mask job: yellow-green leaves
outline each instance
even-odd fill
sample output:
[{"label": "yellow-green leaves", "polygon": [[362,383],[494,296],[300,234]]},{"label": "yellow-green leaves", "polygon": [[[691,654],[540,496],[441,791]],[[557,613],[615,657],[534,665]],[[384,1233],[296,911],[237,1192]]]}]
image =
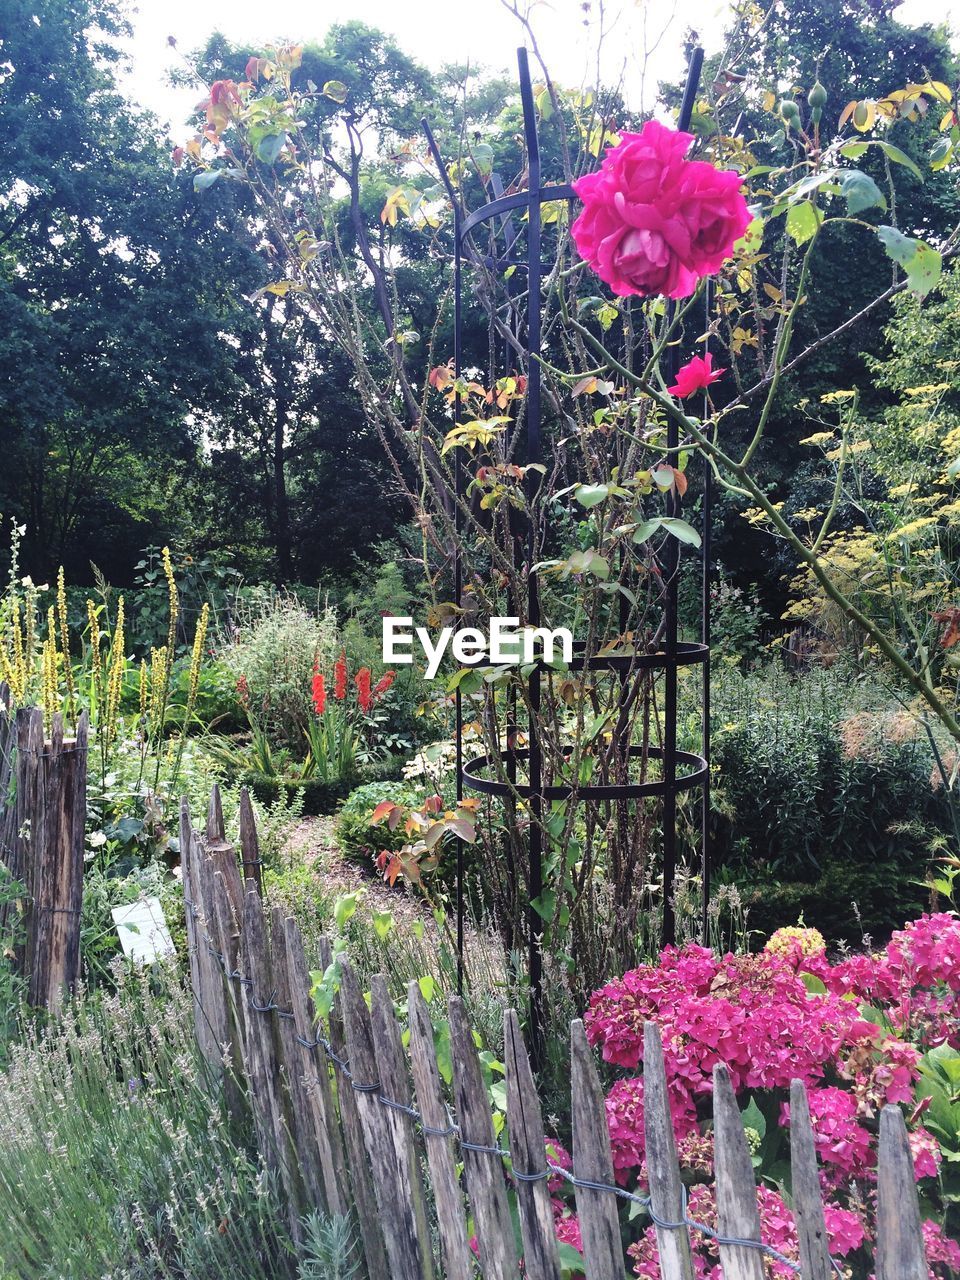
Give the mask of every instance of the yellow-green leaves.
[{"label": "yellow-green leaves", "polygon": [[877,232],[888,256],[905,270],[910,289],[922,297],[932,289],[939,279],[942,271],[942,255],[923,241],[908,237],[892,226],[880,226]]},{"label": "yellow-green leaves", "polygon": [[479,444],[486,446],[496,435],[500,433],[511,420],[510,416],[498,415],[485,419],[476,419],[456,425],[446,434],[441,451],[442,456],[455,447],[465,447],[472,450]]},{"label": "yellow-green leaves", "polygon": [[811,201],[806,200],[788,207],[786,218],[786,230],[798,246],[804,244],[814,236],[823,220],[823,214]]}]

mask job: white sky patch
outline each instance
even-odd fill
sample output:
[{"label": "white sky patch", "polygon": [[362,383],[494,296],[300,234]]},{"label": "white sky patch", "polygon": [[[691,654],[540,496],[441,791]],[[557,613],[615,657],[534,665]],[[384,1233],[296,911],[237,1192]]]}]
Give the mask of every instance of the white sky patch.
[{"label": "white sky patch", "polygon": [[[129,97],[156,112],[178,142],[190,132],[187,125],[199,95],[194,89],[172,89],[166,82],[167,73],[179,58],[166,39],[174,35],[183,54],[201,46],[215,29],[236,43],[247,42],[254,48],[285,41],[320,42],[331,23],[356,19],[393,34],[402,49],[432,68],[463,61],[515,73],[515,49],[526,40],[518,22],[498,0],[338,0],[320,4],[299,0],[232,0],[228,6],[206,6],[191,0],[142,0],[127,47],[133,63],[124,83]],[[723,0],[592,0],[593,23],[585,29],[582,0],[539,0],[530,10],[541,51],[555,80],[566,87],[594,86],[599,76],[606,85],[623,81],[630,106],[650,108],[658,80],[683,74],[682,38],[690,27],[697,31],[708,52],[718,49],[729,5]],[[956,37],[960,27],[960,0],[905,0],[895,16],[907,24],[947,22]],[[602,10],[606,33],[599,67],[596,56],[597,16]]]}]

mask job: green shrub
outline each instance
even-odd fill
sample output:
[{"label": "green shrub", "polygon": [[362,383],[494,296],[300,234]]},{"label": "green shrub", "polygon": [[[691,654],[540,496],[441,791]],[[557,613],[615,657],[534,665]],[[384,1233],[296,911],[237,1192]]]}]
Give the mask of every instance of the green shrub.
[{"label": "green shrub", "polygon": [[371,827],[369,819],[378,804],[387,799],[403,805],[418,804],[419,798],[414,790],[400,782],[371,782],[353,790],[339,811],[335,827],[335,838],[342,855],[368,867],[371,859],[382,849],[396,850],[401,848],[408,838],[400,828],[392,832],[385,823]]},{"label": "green shrub", "polygon": [[244,677],[250,716],[275,740],[285,744],[301,759],[305,752],[305,728],[312,713],[311,686],[314,664],[318,657],[322,666],[330,667],[337,644],[336,617],[329,609],[311,610],[290,593],[264,592],[246,608],[236,624],[234,635],[225,639],[218,649],[218,656],[229,669],[235,681]]},{"label": "green shrub", "polygon": [[[748,675],[721,665],[713,686],[713,763],[717,773],[715,862],[739,883],[749,904],[751,927],[766,928],[794,922],[798,914],[833,938],[855,936],[859,928],[883,936],[915,913],[923,894],[910,881],[923,879],[929,859],[941,848],[952,825],[944,789],[931,787],[932,752],[916,726],[885,687],[842,666],[791,674],[778,661]],[[850,903],[858,904],[860,923]]]}]

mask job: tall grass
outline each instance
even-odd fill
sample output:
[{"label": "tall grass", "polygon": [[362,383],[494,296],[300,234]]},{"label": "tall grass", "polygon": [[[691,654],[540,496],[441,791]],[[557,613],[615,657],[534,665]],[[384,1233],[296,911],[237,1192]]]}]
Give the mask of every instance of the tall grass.
[{"label": "tall grass", "polygon": [[299,1273],[275,1182],[243,1139],[233,1132],[220,1098],[210,1089],[194,1046],[188,998],[175,971],[154,975],[119,975],[116,992],[85,1002],[79,998],[56,1026],[33,1033],[12,1049],[8,1066],[0,1078],[0,1275],[5,1280],[244,1280],[284,1280]]}]

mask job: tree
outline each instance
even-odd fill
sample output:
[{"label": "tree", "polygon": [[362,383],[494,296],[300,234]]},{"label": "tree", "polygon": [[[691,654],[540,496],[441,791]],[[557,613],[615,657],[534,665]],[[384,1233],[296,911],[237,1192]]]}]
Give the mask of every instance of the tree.
[{"label": "tree", "polygon": [[117,38],[124,29],[121,6],[113,0],[27,3],[3,0],[3,54],[7,68],[0,87],[0,124],[17,146],[5,148],[0,179],[2,192],[0,288],[7,323],[0,344],[0,401],[5,458],[0,507],[27,525],[26,563],[45,576],[64,562],[74,577],[107,550],[106,569],[126,577],[137,548],[176,524],[177,486],[196,463],[202,423],[230,371],[231,355],[220,334],[232,324],[237,284],[260,266],[250,246],[219,228],[207,207],[199,206],[174,179],[154,121],[124,104],[116,88]]}]

